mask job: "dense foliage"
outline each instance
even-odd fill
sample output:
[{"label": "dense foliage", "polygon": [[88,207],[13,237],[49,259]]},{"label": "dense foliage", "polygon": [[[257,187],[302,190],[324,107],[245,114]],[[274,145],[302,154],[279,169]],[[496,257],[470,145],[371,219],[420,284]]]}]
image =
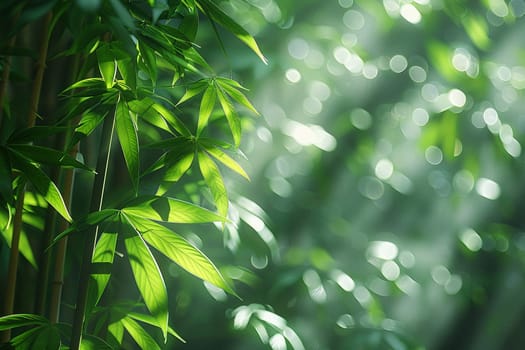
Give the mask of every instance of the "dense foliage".
[{"label": "dense foliage", "polygon": [[[243,114],[257,112],[245,95],[245,88],[233,79],[218,75],[202,56],[196,38],[200,23],[205,17],[216,27],[222,27],[239,39],[261,59],[265,60],[253,38],[211,0],[169,1],[5,1],[1,6],[6,23],[1,38],[2,55],[0,181],[2,236],[11,248],[1,251],[7,288],[2,294],[5,315],[0,319],[3,341],[16,348],[53,349],[68,347],[97,349],[127,347],[132,342],[144,349],[156,349],[168,341],[168,335],[183,340],[169,324],[169,289],[165,286],[167,260],[215,287],[235,295],[229,275],[224,275],[187,235],[181,234],[176,224],[218,223],[219,229],[228,224],[229,196],[219,168],[224,167],[245,178],[249,177],[238,162]],[[193,230],[218,231],[212,226],[197,225]],[[130,288],[129,280],[134,280],[137,288]],[[60,313],[63,304],[71,310]],[[19,254],[26,258],[19,263]]]}]

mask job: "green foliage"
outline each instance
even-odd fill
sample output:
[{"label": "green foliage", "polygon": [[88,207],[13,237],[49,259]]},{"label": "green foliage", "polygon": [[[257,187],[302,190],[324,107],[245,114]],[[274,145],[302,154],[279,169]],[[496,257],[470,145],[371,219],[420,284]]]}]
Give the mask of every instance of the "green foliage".
[{"label": "green foliage", "polygon": [[[52,290],[48,272],[52,257],[57,259],[54,281],[63,275],[65,246],[72,257],[86,251],[81,268],[75,259],[65,262],[80,275],[78,284],[74,279],[65,286],[78,295],[72,327],[69,320],[47,319],[47,314],[11,314],[0,318],[0,330],[13,330],[15,336],[3,338],[17,348],[54,349],[70,346],[85,349],[119,348],[131,339],[142,349],[161,349],[168,340],[168,334],[183,340],[169,325],[168,288],[161,266],[163,262],[150,247],[163,254],[167,259],[198,278],[236,296],[233,287],[209,258],[183,235],[173,232],[171,224],[182,224],[209,231],[202,223],[227,222],[229,195],[215,160],[247,179],[248,175],[238,162],[223,150],[232,147],[223,140],[225,127],[230,129],[236,149],[241,143],[241,118],[232,101],[258,114],[242,91],[243,87],[233,80],[219,77],[203,57],[197,40],[202,16],[207,16],[245,43],[261,60],[266,61],[253,37],[216,4],[209,1],[42,1],[38,3],[9,1],[2,5],[3,11],[11,16],[0,40],[3,79],[0,96],[0,124],[3,131],[0,146],[0,212],[2,235],[12,248],[8,254],[16,257],[20,253],[42,272],[40,291]],[[126,270],[118,256],[124,256],[137,288],[135,297],[141,301],[129,307],[110,296],[123,293],[122,282],[114,282],[116,271]],[[62,231],[55,235],[53,212],[42,228],[27,228],[31,214],[45,216],[46,203],[69,224],[59,223]],[[25,95],[37,96],[34,105],[27,106],[4,92],[15,87],[16,74],[25,75]],[[13,45],[25,25],[31,37],[45,36],[38,50]],[[190,184],[201,185],[192,170],[193,160],[198,160],[204,182],[213,195],[211,200],[203,193],[186,190]],[[29,55],[38,65],[34,86],[32,72],[17,63],[16,53]],[[41,80],[46,64],[55,65],[54,60],[60,62],[62,74]],[[30,212],[26,207],[34,190],[44,200]],[[48,237],[34,246],[27,237],[36,230]],[[7,280],[11,295],[26,281]],[[51,304],[58,309],[61,291],[53,290]],[[73,171],[79,171],[74,185],[66,185],[65,178],[73,179]],[[8,266],[10,277],[18,268],[16,260]],[[42,117],[35,126],[31,120],[34,110]],[[159,328],[161,341],[151,334],[151,327]],[[154,153],[158,160],[151,165],[148,152]],[[21,117],[29,113],[29,128],[21,127],[27,122]],[[194,119],[193,106],[200,106],[198,117]],[[121,152],[114,152],[114,139],[118,141]],[[38,105],[39,98],[46,99],[46,107]],[[206,90],[201,98],[185,102]],[[6,310],[13,309],[13,304],[6,300]],[[47,303],[45,292],[37,297]],[[215,205],[217,212],[204,208]],[[147,313],[133,311],[137,306]],[[43,258],[37,262],[34,252]],[[42,30],[40,18],[46,19]],[[48,312],[57,315],[59,309]]]}]

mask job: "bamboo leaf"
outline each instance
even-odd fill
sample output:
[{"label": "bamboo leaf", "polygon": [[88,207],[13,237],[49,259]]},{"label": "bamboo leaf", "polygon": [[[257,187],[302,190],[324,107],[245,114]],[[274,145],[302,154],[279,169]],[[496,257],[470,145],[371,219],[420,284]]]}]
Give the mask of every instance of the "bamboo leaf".
[{"label": "bamboo leaf", "polygon": [[49,323],[47,319],[41,316],[33,314],[13,314],[9,315],[0,317],[0,331],[21,327],[26,326],[43,325]]},{"label": "bamboo leaf", "polygon": [[166,121],[152,106],[155,102],[151,98],[147,97],[140,100],[133,100],[128,102],[128,106],[130,110],[134,112],[143,120],[154,126],[171,134],[173,134],[173,132]]},{"label": "bamboo leaf", "polygon": [[140,56],[141,57],[152,82],[154,86],[157,80],[158,72],[157,66],[156,57],[154,50],[147,45],[143,40],[139,40],[138,45]]},{"label": "bamboo leaf", "polygon": [[99,301],[109,281],[111,274],[111,266],[113,263],[116,246],[118,235],[117,233],[109,232],[103,232],[100,237],[96,245],[92,260],[92,272],[91,276],[93,283],[90,284],[90,293],[88,297],[88,304],[92,306],[96,305]]},{"label": "bamboo leaf", "polygon": [[[19,250],[23,257],[33,266],[35,270],[38,270],[38,265],[35,258],[31,245],[26,232],[23,229],[20,233],[19,242]],[[0,233],[4,238],[10,248],[11,247],[12,237],[12,226],[7,223],[5,227],[1,226]],[[3,224],[3,213],[0,213],[0,221]]]},{"label": "bamboo leaf", "polygon": [[76,82],[69,87],[64,90],[63,93],[65,93],[71,90],[81,89],[86,88],[96,89],[99,90],[99,89],[103,92],[107,89],[103,88],[105,87],[105,83],[104,79],[98,78],[86,78],[88,79],[81,80]]},{"label": "bamboo leaf", "polygon": [[172,152],[168,153],[166,160],[168,169],[166,171],[163,177],[163,181],[172,182],[177,182],[188,170],[191,166],[193,162],[195,153],[192,151],[185,154],[180,154],[174,155],[177,157],[172,157]]},{"label": "bamboo leaf", "polygon": [[59,240],[75,231],[81,231],[85,230],[90,227],[94,226],[106,221],[111,222],[116,216],[119,210],[113,209],[103,209],[103,210],[90,213],[85,217],[79,220],[75,220],[69,228],[62,232],[54,238],[53,243],[55,243]]},{"label": "bamboo leaf", "polygon": [[116,106],[116,130],[129,174],[136,194],[138,190],[139,172],[139,147],[136,126],[130,114],[130,112],[126,102],[121,99]]},{"label": "bamboo leaf", "polygon": [[19,350],[31,350],[33,349],[32,345],[38,334],[43,326],[39,326],[37,327],[31,328],[24,332],[12,338],[9,344],[12,348]]},{"label": "bamboo leaf", "polygon": [[136,88],[137,68],[136,61],[132,60],[129,54],[122,48],[118,46],[118,43],[112,43],[111,50],[116,61],[117,67],[122,77],[127,85],[133,90],[137,89]]},{"label": "bamboo leaf", "polygon": [[174,114],[170,112],[167,108],[160,104],[157,103],[152,106],[154,110],[155,110],[178,132],[182,135],[185,136],[190,137],[191,133],[184,123],[179,120]]},{"label": "bamboo leaf", "polygon": [[256,109],[247,98],[239,89],[233,86],[238,86],[242,88],[238,83],[236,85],[230,82],[235,82],[230,79],[221,78],[217,78],[216,81],[218,85],[222,88],[224,92],[230,96],[234,100],[244,106],[253,112],[257,115],[260,115]]},{"label": "bamboo leaf", "polygon": [[96,52],[97,59],[100,73],[105,83],[106,89],[110,89],[113,85],[115,80],[116,72],[116,68],[117,68],[115,59],[109,45],[105,44],[100,46],[99,46]]},{"label": "bamboo leaf", "polygon": [[136,229],[141,232],[142,236],[145,241],[178,265],[195,276],[216,286],[234,295],[236,295],[219,271],[206,255],[204,255],[201,251],[194,247],[182,237],[165,227],[159,224],[143,218],[135,216],[129,216],[130,220]]},{"label": "bamboo leaf", "polygon": [[179,100],[176,105],[182,104],[184,102],[201,93],[209,86],[209,84],[208,80],[198,80],[190,85],[188,89],[186,90],[184,94]]},{"label": "bamboo leaf", "polygon": [[27,144],[12,144],[8,146],[9,150],[14,151],[18,154],[23,156],[26,160],[37,163],[57,166],[78,168],[94,172],[94,171],[68,154],[51,148]]},{"label": "bamboo leaf", "polygon": [[198,152],[198,156],[199,166],[204,179],[212,194],[219,214],[226,217],[228,212],[228,198],[226,189],[221,175],[218,168],[214,162],[206,153],[202,152]]},{"label": "bamboo leaf", "polygon": [[35,165],[27,161],[22,157],[17,157],[15,165],[35,188],[44,198],[63,218],[71,223],[72,219],[65,204],[62,196],[57,187],[43,171]]},{"label": "bamboo leaf", "polygon": [[[156,321],[156,326],[162,330],[165,340],[167,336],[168,317],[167,290],[159,267],[150,250],[143,239],[139,231],[134,233],[127,233],[126,237],[124,241],[128,255],[129,262],[138,288],[146,306]],[[133,223],[124,215],[125,220],[133,226]],[[124,324],[127,330],[128,327]]]},{"label": "bamboo leaf", "polygon": [[209,118],[214,108],[216,101],[217,95],[216,88],[213,84],[209,84],[204,93],[201,101],[199,113],[197,131],[196,135],[199,136],[204,128],[208,123]]},{"label": "bamboo leaf", "polygon": [[75,131],[68,148],[70,148],[77,143],[82,139],[90,135],[101,123],[104,120],[105,114],[102,114],[92,111],[84,113],[78,125],[75,129]]},{"label": "bamboo leaf", "polygon": [[208,146],[202,145],[206,152],[212,156],[217,160],[232,170],[245,178],[245,179],[250,180],[249,176],[239,164],[227,154],[217,147],[206,145]]},{"label": "bamboo leaf", "polygon": [[150,350],[161,349],[155,341],[136,321],[129,317],[123,317],[120,322],[122,323],[126,330],[142,350]]},{"label": "bamboo leaf", "polygon": [[233,136],[235,146],[237,147],[240,145],[241,135],[241,127],[240,120],[231,103],[221,90],[217,90],[217,96],[227,119],[229,126]]},{"label": "bamboo leaf", "polygon": [[200,0],[196,2],[200,9],[206,14],[213,20],[223,26],[254,51],[261,60],[267,65],[267,61],[266,59],[260,50],[254,38],[243,28],[225,13],[216,5],[214,1],[210,0]]},{"label": "bamboo leaf", "polygon": [[176,223],[198,223],[215,222],[219,221],[224,222],[226,219],[224,215],[222,216],[194,204],[173,198],[168,197],[150,196],[145,196],[137,199],[129,206],[121,210],[123,213],[152,220]]},{"label": "bamboo leaf", "polygon": [[39,327],[39,331],[32,345],[33,350],[34,349],[51,350],[55,350],[59,349],[61,344],[60,335],[57,328],[50,324],[48,325]]},{"label": "bamboo leaf", "polygon": [[82,338],[80,346],[80,350],[113,350],[114,348],[112,347],[102,339],[98,337],[89,334],[85,334]]},{"label": "bamboo leaf", "polygon": [[[135,313],[137,312],[129,312],[128,311],[127,316],[135,320],[151,325],[156,326],[155,321],[150,315]],[[186,342],[178,333],[174,331],[172,327],[168,326],[168,333],[173,336],[180,340],[181,342],[186,343]]]},{"label": "bamboo leaf", "polygon": [[14,132],[9,138],[8,143],[11,144],[20,144],[32,142],[58,134],[67,132],[69,128],[68,127],[54,126],[33,126],[33,127],[21,129]]},{"label": "bamboo leaf", "polygon": [[108,324],[108,333],[107,338],[108,342],[113,343],[117,343],[113,345],[121,345],[123,340],[124,332],[124,327],[121,321],[121,317],[119,317],[119,319]]}]

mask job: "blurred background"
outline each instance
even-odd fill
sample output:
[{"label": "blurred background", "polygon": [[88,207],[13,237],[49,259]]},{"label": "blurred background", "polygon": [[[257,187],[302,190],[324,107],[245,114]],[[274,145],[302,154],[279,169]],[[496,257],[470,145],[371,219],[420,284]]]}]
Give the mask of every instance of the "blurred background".
[{"label": "blurred background", "polygon": [[[227,32],[216,31],[205,21],[197,41],[219,74],[240,80],[262,116],[254,118],[247,112],[244,122],[243,163],[251,177],[251,183],[223,170],[232,198],[231,225],[213,232],[184,232],[187,237],[213,259],[233,281],[241,301],[172,268],[166,281],[175,295],[170,298],[173,327],[188,341],[187,346],[173,341],[173,348],[204,349],[395,349],[522,349],[525,342],[525,233],[523,229],[524,167],[522,149],[524,130],[525,48],[523,43],[525,4],[524,0],[360,0],[298,1],[288,0],[230,0],[220,5],[257,39],[269,62],[267,66]],[[215,45],[217,33],[225,46]]]}]

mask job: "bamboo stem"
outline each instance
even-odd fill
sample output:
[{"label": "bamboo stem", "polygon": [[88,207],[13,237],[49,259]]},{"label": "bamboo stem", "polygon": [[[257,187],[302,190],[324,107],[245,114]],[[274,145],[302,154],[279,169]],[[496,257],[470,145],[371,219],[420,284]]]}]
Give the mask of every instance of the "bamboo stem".
[{"label": "bamboo stem", "polygon": [[[37,300],[43,304],[46,304],[47,296],[50,287],[51,290],[50,297],[48,305],[49,319],[51,323],[57,323],[59,320],[63,281],[65,259],[67,248],[67,237],[65,237],[57,243],[55,248],[46,249],[42,275],[43,282],[39,288],[43,288]],[[73,192],[74,176],[74,169],[65,169],[59,168],[59,174],[63,173],[62,186],[61,191],[63,195],[65,205],[71,213]],[[72,69],[71,80],[75,83],[80,63],[80,58],[77,54],[72,61]],[[49,227],[46,227],[47,236],[45,248],[49,247],[53,239],[55,219]],[[73,135],[73,129],[72,125],[78,125],[79,116],[75,120],[69,123],[69,130],[66,136],[66,143],[68,145]],[[69,223],[61,218],[58,224],[58,232],[62,232],[69,227]],[[66,149],[73,158],[76,158],[80,144],[76,143],[70,150]],[[49,271],[53,263],[53,280],[51,285],[49,285]],[[44,306],[36,311],[41,311],[40,315],[44,315]],[[55,249],[54,261],[52,261],[52,253]],[[60,149],[64,148],[64,144],[60,144]],[[56,220],[56,213],[52,211],[54,217]],[[57,179],[61,178],[60,174]]]},{"label": "bamboo stem", "polygon": [[[44,226],[44,232],[45,236],[41,251],[39,259],[39,268],[37,280],[35,302],[35,313],[44,316],[46,312],[49,273],[51,260],[52,249],[47,249],[51,244],[56,224],[56,212],[52,208],[48,208]],[[54,183],[59,183],[60,171],[58,167],[54,167],[50,177]],[[66,202],[65,198],[63,202]]]},{"label": "bamboo stem", "polygon": [[[90,229],[83,234],[84,240],[82,261],[81,265],[76,307],[72,331],[70,349],[75,350],[79,350],[83,332],[87,302],[88,290],[88,286],[91,272],[92,258],[97,239],[99,227],[97,226]],[[111,117],[107,116],[104,120],[96,169],[97,173],[93,186],[93,193],[90,205],[90,212],[100,211],[102,207],[105,187],[110,157],[113,134],[115,123],[115,116]]]},{"label": "bamboo stem", "polygon": [[[54,275],[51,290],[51,296],[49,306],[49,319],[51,323],[56,323],[59,321],[61,297],[62,293],[64,268],[67,245],[67,236],[57,243],[54,268]],[[65,170],[63,188],[65,206],[71,209],[74,179],[74,169],[69,169]],[[60,220],[59,225],[59,233],[65,230],[69,227],[69,223],[65,220]],[[71,156],[75,157],[78,151],[78,144],[76,144],[70,152]]]},{"label": "bamboo stem", "polygon": [[[16,289],[17,272],[18,268],[19,242],[22,228],[22,221],[23,207],[25,195],[25,186],[21,186],[17,198],[15,215],[13,223],[13,231],[8,270],[8,278],[6,290],[6,299],[4,303],[4,310],[5,314],[12,314],[14,309],[14,300]],[[43,27],[43,34],[44,38],[41,42],[37,64],[37,68],[33,84],[27,120],[28,127],[33,127],[35,124],[45,67],[46,63],[49,41],[49,33],[51,22],[53,15],[51,11],[46,15]],[[10,340],[10,329],[3,333],[1,340],[6,342]]]}]

